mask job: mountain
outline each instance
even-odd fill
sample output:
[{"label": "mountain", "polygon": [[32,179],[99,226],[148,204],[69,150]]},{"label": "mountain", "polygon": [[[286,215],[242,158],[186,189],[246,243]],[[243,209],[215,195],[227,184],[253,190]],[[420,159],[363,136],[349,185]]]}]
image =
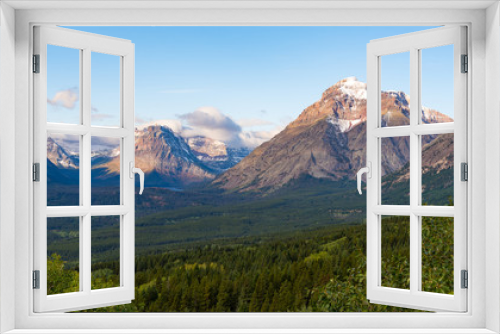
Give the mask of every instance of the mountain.
[{"label": "mountain", "polygon": [[79,179],[79,171],[78,167],[79,163],[79,157],[75,154],[59,145],[53,138],[49,137],[47,139],[47,181],[49,190],[53,190],[53,185],[56,183],[62,185],[78,185]]},{"label": "mountain", "polygon": [[202,163],[191,149],[184,139],[172,131],[169,127],[153,125],[148,127],[141,131],[136,131],[135,148],[135,163],[137,167],[142,169],[146,175],[146,182],[145,186],[150,186],[183,187],[190,184],[202,182],[213,179],[217,173]]},{"label": "mountain", "polygon": [[[213,183],[217,186],[227,190],[256,190],[273,191],[302,176],[310,176],[319,179],[323,178],[335,181],[354,179],[357,171],[365,164],[366,150],[366,84],[358,81],[354,76],[338,82],[323,93],[321,99],[304,110],[298,118],[272,139],[258,147],[238,164],[220,175]],[[382,126],[409,125],[409,97],[404,92],[388,91],[381,94],[382,118]],[[383,141],[382,175],[395,172],[405,166],[409,159],[409,138],[404,137],[388,138]],[[431,123],[439,120],[452,121],[449,117],[429,108],[425,108],[421,112],[424,123]],[[435,138],[427,136],[425,145]]]},{"label": "mountain", "polygon": [[213,170],[218,174],[232,167],[238,163],[247,155],[252,151],[247,148],[233,148],[229,147],[223,142],[205,137],[197,136],[193,137],[185,138],[185,140],[192,151],[202,163]]},{"label": "mountain", "polygon": [[79,160],[78,157],[75,153],[70,153],[50,137],[47,137],[47,159],[55,166],[61,168],[78,169]]},{"label": "mountain", "polygon": [[[161,125],[150,125],[141,129],[137,129],[135,133],[135,165],[145,173],[145,187],[163,187],[182,188],[190,184],[202,182],[213,179],[216,173],[199,160],[184,139],[172,131],[169,127]],[[96,156],[96,158],[101,159],[102,163],[93,165],[93,169],[96,175],[99,174],[99,178],[104,180],[119,176],[120,160],[119,154],[114,150],[114,156],[110,160],[111,152],[106,156]]]},{"label": "mountain", "polygon": [[[212,180],[219,174],[235,165],[251,152],[248,148],[228,148],[224,142],[200,136],[184,138],[169,127],[175,125],[160,120],[158,124],[139,127],[135,130],[136,166],[142,169],[146,174],[146,186],[183,188],[188,185]],[[58,144],[49,136],[47,146],[49,168],[52,181],[62,183],[71,183],[70,177],[79,177],[74,173],[68,173],[68,169],[78,169],[79,160],[77,155],[64,147],[64,139]],[[92,151],[91,155],[92,167],[92,178],[98,180],[102,186],[117,182],[119,178],[120,158],[119,159],[120,149],[116,148]]]}]

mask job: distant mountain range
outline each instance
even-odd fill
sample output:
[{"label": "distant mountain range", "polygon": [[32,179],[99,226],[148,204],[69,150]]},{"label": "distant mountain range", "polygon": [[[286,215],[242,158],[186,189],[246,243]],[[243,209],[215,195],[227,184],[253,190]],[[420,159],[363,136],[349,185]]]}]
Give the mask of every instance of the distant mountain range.
[{"label": "distant mountain range", "polygon": [[[149,125],[135,130],[135,146],[136,166],[142,169],[146,175],[146,186],[153,187],[162,187],[183,188],[187,186],[212,180],[219,174],[235,165],[252,151],[248,148],[235,148],[229,147],[223,142],[200,136],[184,138],[165,125]],[[77,178],[78,172],[79,158],[78,154],[70,151],[65,145],[64,140],[55,140],[49,137],[47,144],[47,158],[52,177],[51,181],[65,184],[77,182],[68,178]],[[119,153],[119,147],[113,149],[96,151],[92,151],[92,177],[101,180],[119,179],[120,158]],[[108,183],[98,182],[103,186]],[[68,173],[70,169],[74,173]]]},{"label": "distant mountain range", "polygon": [[[325,91],[320,99],[302,112],[299,117],[273,138],[254,149],[229,147],[224,142],[201,136],[184,138],[166,125],[150,125],[136,129],[136,165],[146,173],[146,187],[164,187],[183,188],[195,184],[211,182],[211,186],[233,191],[273,191],[303,176],[336,181],[354,179],[357,171],[366,164],[366,84],[352,77],[340,81]],[[425,172],[438,172],[449,167],[453,160],[453,135],[425,136],[423,165]],[[64,146],[64,142],[48,138],[48,162],[52,180],[60,179],[62,183],[71,182],[71,176],[78,167],[79,157]],[[409,154],[409,138],[400,137],[383,140],[382,175],[398,172],[402,181],[407,177]],[[382,93],[382,126],[409,125],[409,97],[403,92],[390,91]],[[116,149],[93,153],[93,169],[100,169],[96,177],[106,179],[119,177],[119,153]],[[434,109],[424,108],[420,112],[424,123],[447,122],[454,120]]]}]

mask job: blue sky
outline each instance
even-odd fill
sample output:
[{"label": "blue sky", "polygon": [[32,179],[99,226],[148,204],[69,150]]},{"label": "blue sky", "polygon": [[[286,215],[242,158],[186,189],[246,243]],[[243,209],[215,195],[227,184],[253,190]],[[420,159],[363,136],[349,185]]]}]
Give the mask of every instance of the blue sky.
[{"label": "blue sky", "polygon": [[[285,125],[297,117],[302,110],[319,99],[323,91],[345,77],[355,76],[361,81],[366,82],[366,44],[373,39],[428,29],[430,27],[70,27],[79,30],[127,39],[135,43],[136,57],[136,113],[137,123],[166,119],[180,120],[184,123],[191,118],[182,116],[189,115],[203,107],[215,110],[249,131],[272,131]],[[453,105],[452,68],[449,46],[431,52],[425,49],[423,61],[423,104],[452,116]],[[93,76],[99,75],[98,79],[93,78],[92,105],[95,112],[93,125],[112,125],[117,122],[117,103],[116,90],[118,77],[116,62],[113,56],[104,56],[97,59],[93,54],[93,60],[99,61],[98,69],[93,69]],[[78,75],[68,69],[77,66],[78,58],[69,58],[62,52],[53,52],[52,59],[49,54],[49,78],[48,87],[49,117],[64,118],[62,114],[66,109],[54,95],[62,90],[75,88],[78,82]],[[382,61],[382,82],[384,90],[403,90],[409,94],[409,70],[408,59],[403,56],[386,56],[394,58]]]}]

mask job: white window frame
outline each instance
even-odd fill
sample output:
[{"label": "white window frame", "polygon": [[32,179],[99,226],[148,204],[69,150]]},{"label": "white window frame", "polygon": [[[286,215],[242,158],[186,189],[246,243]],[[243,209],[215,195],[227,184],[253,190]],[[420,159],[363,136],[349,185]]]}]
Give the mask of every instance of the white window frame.
[{"label": "white window frame", "polygon": [[[464,312],[467,308],[467,290],[461,287],[461,270],[467,270],[467,234],[467,182],[461,180],[461,163],[467,163],[467,126],[466,122],[467,108],[467,73],[462,73],[461,56],[466,54],[466,26],[450,26],[437,28],[413,33],[373,40],[367,45],[367,82],[368,90],[367,113],[367,164],[371,167],[370,176],[367,180],[367,298],[373,303],[396,306],[411,307],[418,309]],[[453,279],[454,287],[452,295],[422,291],[422,217],[450,217],[454,219],[454,275]],[[423,107],[421,99],[422,50],[435,48],[446,45],[453,45],[453,60],[454,122],[445,123],[423,124],[421,111]],[[454,134],[454,206],[422,206],[422,146],[421,135]],[[382,127],[381,92],[381,77],[383,73],[382,60],[384,56],[404,52],[409,54],[409,68],[402,69],[410,73],[410,123],[405,126],[394,126]],[[382,215],[395,216],[405,216],[409,218],[410,240],[409,250],[410,276],[410,286],[408,290],[382,286],[382,234]],[[391,138],[401,136],[408,136],[410,144],[410,205],[389,205],[382,203],[382,176],[380,167],[382,162],[382,138]]]},{"label": "white window frame", "polygon": [[[5,56],[0,64],[7,74],[0,79],[0,111],[11,125],[15,123],[15,150],[2,147],[0,163],[11,172],[15,169],[15,227],[2,213],[0,229],[0,239],[8,241],[0,245],[0,294],[0,315],[2,330],[16,329],[15,333],[35,333],[42,329],[67,333],[82,329],[95,333],[115,331],[132,333],[147,329],[166,329],[162,332],[173,332],[182,328],[200,332],[246,332],[252,328],[256,332],[311,332],[334,333],[349,329],[350,333],[391,332],[395,333],[416,332],[411,328],[420,328],[419,332],[436,333],[441,332],[488,333],[500,331],[500,283],[499,242],[500,194],[497,194],[500,184],[500,176],[494,164],[500,162],[499,107],[498,92],[500,88],[498,67],[500,38],[498,4],[465,2],[434,2],[431,9],[428,2],[410,4],[406,10],[401,2],[371,2],[368,9],[363,1],[358,4],[337,1],[332,4],[297,2],[247,5],[246,9],[237,4],[224,6],[214,1],[204,3],[203,8],[186,5],[184,9],[174,8],[180,4],[166,4],[171,8],[147,9],[148,1],[144,1],[144,9],[139,11],[134,9],[104,10],[95,8],[96,2],[86,2],[87,9],[68,8],[56,10],[58,6],[72,6],[68,4],[51,4],[52,9],[30,9],[16,11],[15,24],[12,15],[2,22],[2,56],[5,44],[9,52],[13,52],[13,43],[5,39],[11,38],[15,26],[15,61]],[[467,313],[401,314],[191,314],[37,314],[32,312],[31,270],[33,266],[31,256],[33,212],[31,200],[27,200],[32,192],[30,179],[32,150],[30,146],[32,129],[32,76],[29,71],[32,40],[32,27],[36,24],[84,25],[421,25],[466,24],[469,28],[469,46],[470,68],[468,99],[469,109],[468,132],[472,134],[468,144],[470,159],[470,177],[468,195],[469,234],[468,251],[471,256],[468,261],[470,286],[468,290],[469,307]],[[15,80],[15,117],[3,111],[14,103],[4,89]],[[12,201],[6,197],[11,192],[4,187],[0,191],[2,209]],[[2,3],[2,18],[13,11]],[[485,72],[485,64],[491,64],[492,72]],[[15,156],[15,164],[2,159]],[[486,184],[486,170],[492,173]],[[0,140],[9,139],[0,132]],[[4,173],[1,178],[11,185]],[[29,8],[34,3],[24,3]],[[15,237],[15,243],[8,240]],[[8,310],[14,305],[14,312]]]},{"label": "white window frame", "polygon": [[[70,311],[130,303],[134,299],[135,283],[135,234],[135,206],[134,179],[130,177],[135,159],[134,78],[134,45],[131,41],[57,27],[37,26],[34,29],[34,54],[39,55],[39,73],[33,76],[34,90],[34,162],[39,164],[39,181],[33,184],[34,216],[34,269],[39,271],[39,289],[34,289],[34,312]],[[80,57],[80,101],[79,105],[80,119],[79,124],[47,123],[47,44],[78,50]],[[79,218],[79,291],[70,293],[47,295],[47,218],[74,217]],[[47,136],[53,134],[67,134],[80,137],[80,175],[79,179],[80,201],[79,206],[47,206]],[[120,220],[119,229],[120,286],[111,288],[92,290],[91,283],[91,225],[93,216],[118,216]],[[120,94],[119,127],[93,126],[91,119],[91,95],[92,53],[113,55],[119,58],[120,66],[119,80]],[[93,136],[115,138],[120,141],[120,203],[116,205],[91,205],[91,140]]]}]

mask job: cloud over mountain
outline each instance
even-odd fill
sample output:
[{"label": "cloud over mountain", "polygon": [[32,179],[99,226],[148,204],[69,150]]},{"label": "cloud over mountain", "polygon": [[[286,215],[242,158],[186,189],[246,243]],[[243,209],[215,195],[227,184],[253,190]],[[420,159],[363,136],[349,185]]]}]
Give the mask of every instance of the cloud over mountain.
[{"label": "cloud over mountain", "polygon": [[74,108],[76,103],[79,99],[78,92],[75,88],[71,88],[71,89],[62,90],[55,93],[54,97],[51,99],[47,99],[47,101],[50,105],[63,107],[68,109],[72,109]]},{"label": "cloud over mountain", "polygon": [[186,125],[182,132],[183,137],[187,137],[202,136],[222,141],[234,146],[241,146],[238,134],[242,131],[241,127],[229,117],[221,113],[218,109],[211,107],[202,107],[192,112],[178,116],[181,120],[185,121]]},{"label": "cloud over mountain", "polygon": [[[279,126],[269,121],[257,118],[247,119],[243,119],[236,121],[216,108],[212,107],[201,107],[189,113],[178,115],[178,119],[170,119],[158,120],[147,122],[144,120],[136,117],[137,129],[141,130],[151,126],[159,125],[166,126],[176,133],[184,138],[204,137],[223,142],[230,147],[237,148],[255,148],[271,138],[282,130],[284,126]],[[266,127],[270,128],[269,131],[261,128]]]},{"label": "cloud over mountain", "polygon": [[186,124],[181,133],[183,137],[203,136],[224,142],[232,147],[243,147],[254,148],[273,137],[282,130],[282,127],[277,126],[270,130],[266,131],[249,131],[244,129],[248,127],[263,126],[274,125],[271,122],[260,119],[244,119],[237,122],[217,109],[213,107],[202,107],[193,112],[187,114],[179,115],[179,119],[184,120]]}]

